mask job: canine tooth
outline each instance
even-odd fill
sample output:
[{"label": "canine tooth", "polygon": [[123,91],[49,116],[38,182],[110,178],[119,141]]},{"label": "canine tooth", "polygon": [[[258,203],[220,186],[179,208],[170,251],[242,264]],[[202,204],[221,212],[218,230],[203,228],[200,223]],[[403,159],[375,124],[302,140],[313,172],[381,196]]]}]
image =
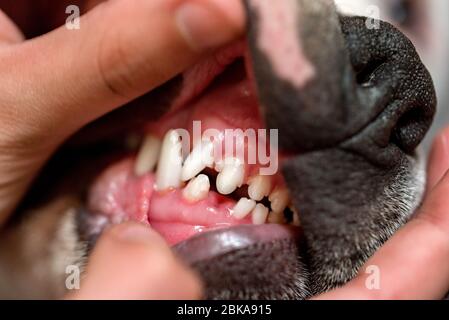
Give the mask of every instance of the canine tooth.
[{"label": "canine tooth", "polygon": [[246,198],[241,198],[234,207],[232,215],[236,218],[239,219],[243,219],[253,211],[253,210],[256,206],[256,202],[253,200]]},{"label": "canine tooth", "polygon": [[271,191],[271,178],[267,176],[258,175],[249,179],[248,194],[251,199],[258,201],[262,200],[265,196],[268,196],[270,191]]},{"label": "canine tooth", "polygon": [[285,224],[285,218],[283,214],[283,212],[270,212],[268,218],[268,222],[274,224]]},{"label": "canine tooth", "polygon": [[161,141],[157,138],[151,135],[148,135],[143,142],[136,159],[135,166],[135,175],[139,176],[143,175],[149,172],[153,171],[157,163],[158,158],[161,144]]},{"label": "canine tooth", "polygon": [[190,154],[186,159],[182,171],[182,180],[187,181],[193,178],[207,167],[211,167],[214,161],[213,156],[214,146],[211,141],[203,141],[195,146]]},{"label": "canine tooth", "polygon": [[156,183],[157,189],[161,191],[171,188],[176,188],[181,186],[182,159],[183,161],[182,152],[182,143],[180,139],[180,136],[176,130],[170,130],[165,136],[163,141],[156,174]]},{"label": "canine tooth", "polygon": [[208,176],[201,174],[190,181],[187,185],[183,190],[183,195],[184,199],[190,202],[197,202],[206,199],[207,195],[210,190],[210,182]]},{"label": "canine tooth", "polygon": [[216,186],[219,193],[226,195],[230,194],[243,184],[244,176],[245,172],[244,171],[244,166],[243,162],[236,158],[235,157],[225,158],[224,163],[223,170],[218,174],[216,182]]},{"label": "canine tooth", "polygon": [[258,203],[252,213],[252,223],[256,225],[264,224],[266,221],[269,213],[269,209],[262,204]]},{"label": "canine tooth", "polygon": [[289,191],[285,188],[277,188],[270,194],[269,199],[270,203],[271,201],[271,207],[272,211],[277,213],[281,213],[285,210],[288,205],[290,196]]}]

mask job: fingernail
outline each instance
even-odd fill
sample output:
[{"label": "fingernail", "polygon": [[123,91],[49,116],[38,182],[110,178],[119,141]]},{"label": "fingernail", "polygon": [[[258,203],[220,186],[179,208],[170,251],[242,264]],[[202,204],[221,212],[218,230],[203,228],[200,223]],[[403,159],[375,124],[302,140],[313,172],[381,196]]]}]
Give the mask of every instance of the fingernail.
[{"label": "fingernail", "polygon": [[112,228],[111,232],[114,237],[122,241],[137,243],[152,243],[159,240],[160,238],[148,225],[144,225],[139,223],[130,222],[123,224],[119,225]]},{"label": "fingernail", "polygon": [[175,16],[176,22],[181,33],[187,42],[193,50],[200,51],[211,49],[226,44],[243,31],[244,21],[244,12],[242,4],[240,0],[214,0],[204,1],[186,0],[176,9]]}]

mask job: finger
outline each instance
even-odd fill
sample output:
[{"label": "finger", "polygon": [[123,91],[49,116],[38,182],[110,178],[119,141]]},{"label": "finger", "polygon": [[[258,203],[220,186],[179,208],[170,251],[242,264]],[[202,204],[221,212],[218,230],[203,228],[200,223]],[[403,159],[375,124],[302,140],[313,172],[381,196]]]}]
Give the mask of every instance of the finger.
[{"label": "finger", "polygon": [[[449,290],[449,196],[449,172],[446,166],[446,173],[427,198],[417,217],[400,230],[361,268],[358,276],[342,288],[318,297],[322,299],[442,299]],[[379,287],[373,289],[369,284],[374,274],[369,271],[374,267],[378,272]]]},{"label": "finger", "polygon": [[141,95],[171,78],[192,64],[205,54],[239,36],[244,26],[244,15],[240,0],[225,1],[219,0],[116,0],[103,3],[81,18],[79,30],[70,30],[64,26],[44,36],[31,40],[0,55],[0,107],[1,124],[16,140],[25,134],[27,143],[31,139],[40,143],[57,143],[90,121]]},{"label": "finger", "polygon": [[0,48],[7,45],[16,44],[24,41],[24,37],[22,33],[19,29],[4,12],[0,9]]},{"label": "finger", "polygon": [[434,142],[432,149],[430,158],[428,166],[428,184],[427,188],[428,192],[432,190],[435,185],[440,181],[449,166],[449,128],[446,128],[442,133],[438,135]]},{"label": "finger", "polygon": [[123,225],[115,226],[102,237],[94,251],[87,268],[85,279],[81,283],[80,290],[67,298],[75,299],[199,299],[201,295],[201,288],[196,276],[184,266],[175,258],[170,249],[165,243],[162,238],[148,227],[134,223],[128,223]]}]

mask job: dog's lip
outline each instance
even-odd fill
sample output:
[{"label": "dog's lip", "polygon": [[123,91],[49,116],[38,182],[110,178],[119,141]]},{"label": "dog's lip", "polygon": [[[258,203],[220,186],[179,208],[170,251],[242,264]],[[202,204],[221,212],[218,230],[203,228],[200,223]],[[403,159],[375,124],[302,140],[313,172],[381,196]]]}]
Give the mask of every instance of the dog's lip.
[{"label": "dog's lip", "polygon": [[220,229],[199,234],[180,243],[174,246],[173,249],[180,258],[187,263],[191,265],[203,261],[238,250],[246,248],[256,244],[267,243],[271,243],[282,240],[291,239],[295,242],[299,242],[302,236],[302,228],[292,226],[273,224],[267,224],[263,225],[243,225]]}]

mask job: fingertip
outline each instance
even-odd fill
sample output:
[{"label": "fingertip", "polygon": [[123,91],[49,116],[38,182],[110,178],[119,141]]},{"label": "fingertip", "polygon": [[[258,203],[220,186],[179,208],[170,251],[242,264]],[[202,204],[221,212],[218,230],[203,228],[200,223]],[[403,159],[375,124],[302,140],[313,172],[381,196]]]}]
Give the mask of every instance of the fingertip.
[{"label": "fingertip", "polygon": [[10,45],[22,42],[25,38],[22,32],[12,20],[0,9],[0,45]]},{"label": "fingertip", "polygon": [[165,243],[160,235],[149,226],[142,223],[132,222],[127,222],[122,224],[112,226],[112,227],[105,232],[105,237],[111,237],[118,241],[131,244],[161,245],[165,245]]},{"label": "fingertip", "polygon": [[175,9],[175,17],[176,23],[181,34],[191,49],[195,51],[203,51],[222,46],[231,41],[244,31],[245,17],[242,1],[238,0],[228,0],[226,1],[218,0],[201,1],[195,0],[190,1],[184,1]]},{"label": "fingertip", "polygon": [[245,11],[242,0],[230,0],[226,1],[218,0],[212,0],[211,3],[215,6],[225,15],[230,23],[237,31],[241,31],[244,29],[245,23],[246,18]]}]

